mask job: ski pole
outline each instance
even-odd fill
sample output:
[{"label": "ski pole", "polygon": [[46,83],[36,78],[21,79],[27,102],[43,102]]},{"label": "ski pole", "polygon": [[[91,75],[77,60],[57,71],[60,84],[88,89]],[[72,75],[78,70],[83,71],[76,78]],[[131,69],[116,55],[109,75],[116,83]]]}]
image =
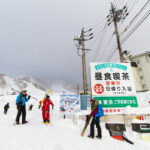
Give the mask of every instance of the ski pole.
[{"label": "ski pole", "polygon": [[50,123],[51,121],[50,126],[52,126],[52,124],[53,120],[52,122],[53,115],[53,111],[54,107],[51,111],[51,119]]}]

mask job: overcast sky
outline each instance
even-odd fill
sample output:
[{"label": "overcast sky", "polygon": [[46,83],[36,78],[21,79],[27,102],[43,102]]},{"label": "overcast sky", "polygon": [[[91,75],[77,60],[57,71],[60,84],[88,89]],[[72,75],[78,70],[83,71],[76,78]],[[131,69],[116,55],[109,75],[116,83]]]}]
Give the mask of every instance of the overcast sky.
[{"label": "overcast sky", "polygon": [[[104,39],[101,32],[100,32],[104,25],[106,20],[104,20],[108,14],[111,0],[0,0],[0,72],[12,76],[35,76],[39,77],[46,76],[56,76],[65,77],[77,80],[82,77],[81,66],[81,58],[77,56],[77,52],[73,38],[79,35],[82,28],[88,29],[94,26],[95,39],[85,44],[88,49],[97,37],[97,39],[91,48],[91,52],[88,52],[87,57],[87,62],[92,61],[93,57],[95,61],[106,61],[108,54],[112,51],[113,43],[115,43],[115,38],[112,39],[109,46],[107,48],[108,39],[112,36],[113,30],[113,26],[108,27]],[[131,50],[132,53],[148,51],[150,46],[150,41],[149,43],[150,35],[149,33],[150,17],[141,26],[123,46],[123,49]],[[128,19],[121,24],[119,30],[121,30],[131,19],[147,0],[130,0],[131,2],[138,1]],[[118,60],[117,52],[110,61],[114,61]],[[120,7],[123,6],[120,0],[118,0],[118,6],[120,1]],[[101,40],[104,43],[100,44]],[[96,58],[94,57],[96,52]],[[106,48],[107,52],[105,53]]]}]

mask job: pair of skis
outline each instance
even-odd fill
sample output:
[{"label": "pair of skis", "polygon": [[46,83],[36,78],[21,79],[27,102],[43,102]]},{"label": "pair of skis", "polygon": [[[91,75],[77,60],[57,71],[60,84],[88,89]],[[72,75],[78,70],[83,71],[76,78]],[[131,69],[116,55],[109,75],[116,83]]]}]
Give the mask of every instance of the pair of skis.
[{"label": "pair of skis", "polygon": [[[21,92],[16,90],[12,88],[11,87],[12,91],[13,91],[17,93],[19,93]],[[34,97],[31,96],[31,98],[37,101],[38,101],[38,99]]]},{"label": "pair of skis", "polygon": [[43,99],[40,101],[39,108],[41,108],[41,106],[46,98],[46,95],[47,97],[50,93],[50,90],[48,90]]}]

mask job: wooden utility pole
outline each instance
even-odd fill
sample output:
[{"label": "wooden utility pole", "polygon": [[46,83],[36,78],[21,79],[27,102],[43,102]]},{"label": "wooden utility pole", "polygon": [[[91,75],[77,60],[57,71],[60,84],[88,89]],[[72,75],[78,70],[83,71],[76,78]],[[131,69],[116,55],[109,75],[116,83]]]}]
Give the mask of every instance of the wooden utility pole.
[{"label": "wooden utility pole", "polygon": [[122,49],[120,41],[120,38],[118,30],[117,21],[118,16],[117,12],[116,12],[114,7],[112,3],[111,2],[111,7],[112,11],[113,19],[115,30],[115,31],[117,42],[119,52],[120,60],[123,64],[124,60],[124,57],[123,56]]},{"label": "wooden utility pole", "polygon": [[78,83],[76,89],[77,96],[78,95],[80,94],[79,89],[80,91],[80,87]]},{"label": "wooden utility pole", "polygon": [[88,91],[87,86],[87,82],[86,69],[86,64],[85,51],[85,47],[84,40],[85,42],[84,37],[84,30],[83,28],[81,32],[81,36],[82,50],[82,62],[83,76],[83,87],[85,96],[87,93],[88,95],[87,89]]},{"label": "wooden utility pole", "polygon": [[112,2],[111,4],[111,8],[110,13],[107,17],[108,21],[108,25],[109,25],[113,22],[115,30],[115,31],[117,42],[118,49],[119,51],[120,60],[123,64],[124,60],[124,59],[121,45],[119,32],[118,31],[118,27],[117,23],[124,19],[128,16],[129,13],[127,11],[127,6],[125,6],[121,9],[116,9],[116,8],[113,4]]},{"label": "wooden utility pole", "polygon": [[[89,49],[85,49],[85,41],[88,41],[92,39],[93,37],[92,35],[94,34],[92,33],[88,35],[85,35],[85,33],[89,33],[92,29],[92,28],[86,31],[84,31],[84,27],[81,31],[81,33],[80,37],[75,38],[74,40],[78,41],[78,45],[76,45],[78,50],[78,55],[80,56],[82,57],[82,65],[83,79],[83,90],[84,90],[83,94],[86,95],[88,94],[87,80],[86,67],[86,51],[89,51]],[[81,50],[82,50],[82,54],[80,55],[79,52]]]}]

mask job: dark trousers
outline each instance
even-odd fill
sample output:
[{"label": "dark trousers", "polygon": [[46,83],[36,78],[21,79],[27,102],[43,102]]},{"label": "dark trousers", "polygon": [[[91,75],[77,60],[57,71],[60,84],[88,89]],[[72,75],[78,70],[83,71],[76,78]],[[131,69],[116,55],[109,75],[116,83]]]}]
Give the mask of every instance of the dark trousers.
[{"label": "dark trousers", "polygon": [[4,114],[7,114],[8,109],[4,109]]},{"label": "dark trousers", "polygon": [[26,120],[26,106],[17,106],[18,112],[17,113],[16,122],[19,122],[21,114],[22,114],[22,122],[23,124]]},{"label": "dark trousers", "polygon": [[95,117],[94,117],[91,122],[90,129],[90,135],[94,137],[95,133],[94,132],[94,127],[96,123],[97,133],[98,131],[98,137],[102,137],[100,123],[99,122],[99,118],[98,116],[95,120]]}]

